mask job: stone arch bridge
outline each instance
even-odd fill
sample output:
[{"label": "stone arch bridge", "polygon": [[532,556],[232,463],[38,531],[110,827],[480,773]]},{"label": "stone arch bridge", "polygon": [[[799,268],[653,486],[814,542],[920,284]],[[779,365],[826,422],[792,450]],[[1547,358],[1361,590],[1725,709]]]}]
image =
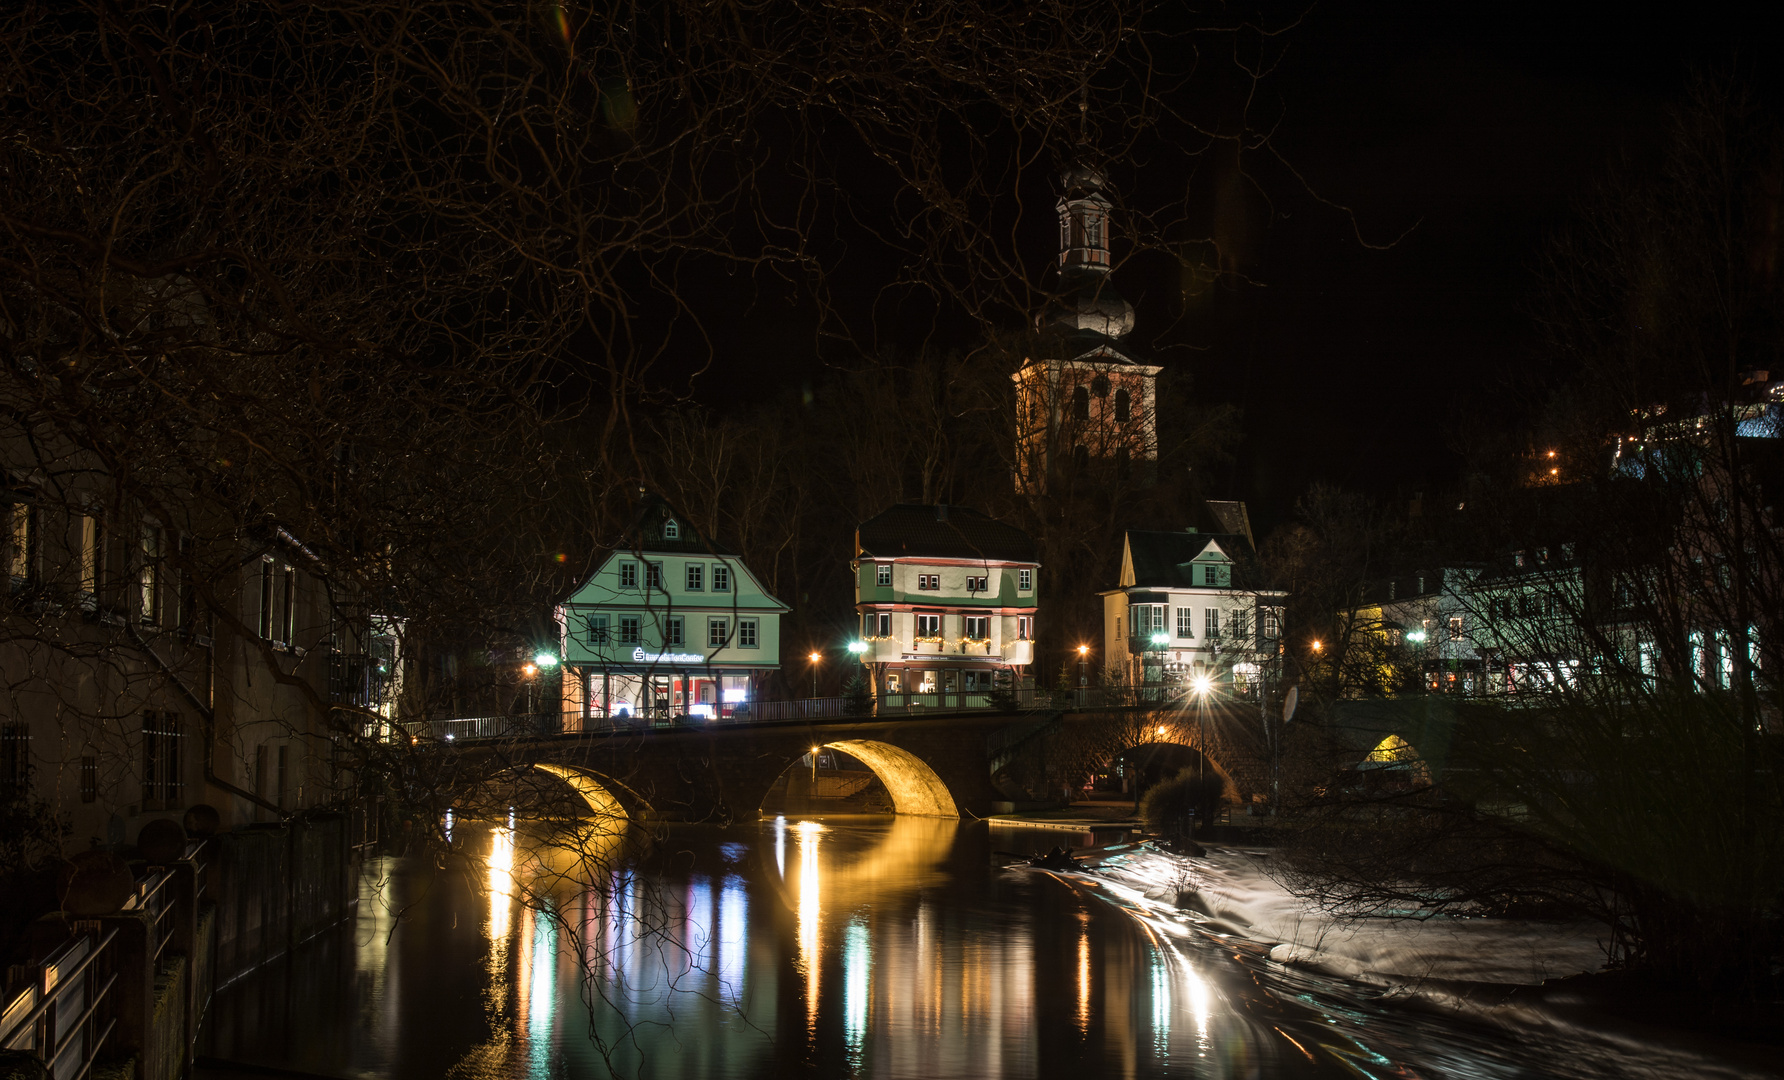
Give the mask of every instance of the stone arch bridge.
[{"label": "stone arch bridge", "polygon": [[1246,800],[1265,789],[1267,772],[1256,705],[1241,703],[1205,705],[1188,711],[1170,705],[1016,713],[962,712],[915,717],[703,722],[561,734],[458,739],[427,744],[415,758],[434,783],[450,791],[515,777],[556,778],[598,810],[618,809],[636,819],[728,821],[755,814],[780,776],[813,749],[836,749],[861,761],[885,784],[897,813],[946,817],[983,817],[1014,804],[1055,804],[1123,751],[1173,744],[1202,752]]}]

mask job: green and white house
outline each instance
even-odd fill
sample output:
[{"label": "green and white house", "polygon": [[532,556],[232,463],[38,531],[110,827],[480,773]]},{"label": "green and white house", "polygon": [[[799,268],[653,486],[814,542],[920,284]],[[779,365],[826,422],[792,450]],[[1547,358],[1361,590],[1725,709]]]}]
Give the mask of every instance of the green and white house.
[{"label": "green and white house", "polygon": [[1128,532],[1125,536],[1118,587],[1102,593],[1105,603],[1104,667],[1111,675],[1132,685],[1164,685],[1205,692],[1217,688],[1246,695],[1256,690],[1268,664],[1279,652],[1285,593],[1258,589],[1248,580],[1254,547],[1243,503],[1209,502],[1207,507],[1223,527],[1223,532]]},{"label": "green and white house", "polygon": [[1028,534],[963,506],[905,504],[892,507],[857,527],[855,561],[857,609],[861,620],[861,659],[870,671],[875,696],[882,706],[985,707],[1000,674],[1008,676],[1010,687],[1019,689],[1033,660],[1039,569],[1034,542]]},{"label": "green and white house", "polygon": [[680,715],[719,719],[749,714],[766,677],[780,668],[780,619],[788,607],[768,593],[736,553],[703,535],[661,498],[649,495],[623,542],[602,559],[596,571],[557,608],[562,643],[565,727],[574,730],[578,722],[667,720]]}]

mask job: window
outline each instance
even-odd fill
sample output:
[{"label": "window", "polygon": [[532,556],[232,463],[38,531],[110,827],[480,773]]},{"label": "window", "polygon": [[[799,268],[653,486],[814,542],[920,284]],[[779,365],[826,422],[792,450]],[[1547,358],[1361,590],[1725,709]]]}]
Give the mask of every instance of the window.
[{"label": "window", "polygon": [[663,591],[662,563],[646,563],[646,586],[647,590]]},{"label": "window", "polygon": [[1115,399],[1115,421],[1120,422],[1126,422],[1130,420],[1131,414],[1131,393],[1125,388],[1116,390]]},{"label": "window", "polygon": [[603,645],[608,642],[609,634],[609,617],[605,615],[592,615],[587,618],[587,640],[590,645]]},{"label": "window", "polygon": [[143,801],[145,808],[162,809],[179,809],[182,794],[181,773],[181,743],[183,735],[179,716],[171,713],[144,712],[143,717]]},{"label": "window", "polygon": [[966,579],[967,589],[970,592],[980,592],[987,591],[987,584],[988,580],[987,576],[970,576]]},{"label": "window", "polygon": [[889,638],[892,636],[892,615],[889,613],[881,613],[877,616],[878,622],[878,636]]},{"label": "window", "polygon": [[258,631],[260,638],[270,640],[275,626],[274,602],[275,598],[275,566],[270,558],[263,558],[260,564]]},{"label": "window", "polygon": [[638,570],[636,562],[622,561],[619,565],[620,588],[635,589],[638,585]]},{"label": "window", "polygon": [[1232,636],[1242,641],[1249,636],[1249,613],[1241,610],[1234,612],[1230,620],[1229,632]]},{"label": "window", "polygon": [[1448,620],[1448,625],[1449,639],[1452,641],[1459,641],[1463,638],[1464,616],[1456,615],[1458,616],[1451,616]]},{"label": "window", "polygon": [[1020,591],[1030,591],[1033,586],[1032,569],[1022,569],[1018,571],[1018,586]]},{"label": "window", "polygon": [[663,535],[665,539],[679,539],[679,525],[674,519],[665,520],[663,527]]},{"label": "window", "polygon": [[1165,632],[1165,605],[1132,605],[1132,619],[1134,636],[1149,640],[1152,634]]},{"label": "window", "polygon": [[621,616],[618,623],[619,643],[637,645],[640,641],[640,620],[638,616]]},{"label": "window", "polygon": [[916,619],[916,638],[939,638],[941,634],[941,616],[937,614],[917,614]]},{"label": "window", "polygon": [[80,775],[79,780],[81,802],[90,804],[97,801],[98,779],[98,765],[97,758],[93,756],[83,756],[80,761]]},{"label": "window", "polygon": [[29,787],[31,770],[30,749],[30,732],[28,724],[17,720],[0,724],[0,799],[10,800],[26,793]]},{"label": "window", "polygon": [[1075,421],[1088,422],[1090,413],[1089,406],[1089,393],[1087,388],[1081,385],[1073,389],[1072,398],[1072,416]]},{"label": "window", "polygon": [[139,612],[142,623],[146,625],[159,625],[162,615],[160,597],[160,577],[163,554],[163,530],[158,526],[146,524],[142,527],[141,542],[141,565],[139,571]]},{"label": "window", "polygon": [[8,560],[11,576],[18,581],[33,580],[37,562],[38,530],[37,508],[29,502],[20,500],[13,503],[10,508],[10,519],[8,531]]},{"label": "window", "polygon": [[665,619],[664,632],[665,645],[672,646],[680,646],[684,644],[684,618],[680,616],[670,616]]},{"label": "window", "polygon": [[759,647],[759,620],[752,618],[738,620],[737,647],[754,649]]},{"label": "window", "polygon": [[704,591],[704,565],[699,563],[688,563],[685,568],[686,591]]},{"label": "window", "polygon": [[883,587],[888,587],[892,585],[892,566],[889,564],[876,564],[876,586]]},{"label": "window", "polygon": [[1209,638],[1218,638],[1221,634],[1221,619],[1219,609],[1209,608],[1204,610],[1205,636]]},{"label": "window", "polygon": [[1185,607],[1178,607],[1175,611],[1175,623],[1176,637],[1184,639],[1193,639],[1193,608]]},{"label": "window", "polygon": [[81,590],[88,594],[96,594],[100,567],[101,535],[100,524],[95,517],[83,515],[79,519],[79,573]]},{"label": "window", "polygon": [[989,617],[975,617],[969,616],[964,619],[964,626],[963,637],[975,640],[989,640]]},{"label": "window", "polygon": [[729,637],[729,620],[724,618],[714,618],[708,620],[708,647],[720,647],[726,645]]},{"label": "window", "polygon": [[924,591],[939,591],[940,587],[939,574],[920,574],[918,577],[918,589]]},{"label": "window", "polygon": [[712,592],[725,592],[730,591],[730,571],[727,565],[720,563],[712,566],[711,582]]},{"label": "window", "polygon": [[1031,616],[1020,616],[1017,618],[1018,636],[1018,640],[1032,640],[1033,636],[1032,629],[1032,622],[1033,620]]},{"label": "window", "polygon": [[1111,385],[1109,378],[1105,375],[1099,374],[1093,380],[1091,386],[1091,392],[1097,399],[1103,399],[1108,397]]},{"label": "window", "polygon": [[297,593],[297,576],[293,567],[284,566],[281,574],[280,603],[279,640],[287,644],[294,643]]}]

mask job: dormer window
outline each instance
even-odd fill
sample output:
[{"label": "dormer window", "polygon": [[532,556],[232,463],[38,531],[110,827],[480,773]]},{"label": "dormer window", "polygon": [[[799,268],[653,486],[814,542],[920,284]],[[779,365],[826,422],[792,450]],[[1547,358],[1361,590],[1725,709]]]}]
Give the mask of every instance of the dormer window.
[{"label": "dormer window", "polygon": [[663,535],[665,539],[679,539],[679,525],[674,519],[668,519],[663,526]]}]

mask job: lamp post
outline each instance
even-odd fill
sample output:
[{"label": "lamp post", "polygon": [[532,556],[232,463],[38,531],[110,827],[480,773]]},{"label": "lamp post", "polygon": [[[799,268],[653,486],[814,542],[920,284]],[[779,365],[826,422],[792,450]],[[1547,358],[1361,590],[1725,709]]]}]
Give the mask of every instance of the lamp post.
[{"label": "lamp post", "polygon": [[869,678],[871,699],[877,705],[878,697],[878,691],[877,680],[871,678],[871,669],[866,659],[867,645],[864,641],[856,640],[849,643],[846,649],[863,665],[864,673]]},{"label": "lamp post", "polygon": [[816,699],[818,695],[817,691],[818,665],[821,659],[821,655],[817,650],[810,653],[808,658],[811,665],[812,679],[812,698]]},{"label": "lamp post", "polygon": [[1079,676],[1079,686],[1078,703],[1081,708],[1084,704],[1087,693],[1087,661],[1088,645],[1081,644],[1077,647]]}]

